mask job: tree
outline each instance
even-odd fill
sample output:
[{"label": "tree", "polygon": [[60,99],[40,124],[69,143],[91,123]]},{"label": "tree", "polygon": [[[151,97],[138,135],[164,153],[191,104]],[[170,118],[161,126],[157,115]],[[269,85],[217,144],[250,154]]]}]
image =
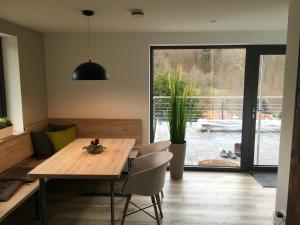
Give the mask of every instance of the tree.
[{"label": "tree", "polygon": [[162,73],[155,75],[154,84],[154,88],[153,93],[154,91],[154,96],[170,96],[170,91],[168,87],[168,74],[166,73]]}]

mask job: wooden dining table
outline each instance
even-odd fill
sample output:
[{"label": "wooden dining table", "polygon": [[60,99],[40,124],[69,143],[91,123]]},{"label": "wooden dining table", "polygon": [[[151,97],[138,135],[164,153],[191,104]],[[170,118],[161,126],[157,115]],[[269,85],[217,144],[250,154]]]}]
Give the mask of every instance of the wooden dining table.
[{"label": "wooden dining table", "polygon": [[109,139],[100,139],[100,142],[105,148],[103,152],[99,154],[91,154],[82,148],[88,146],[93,138],[78,138],[69,144],[29,172],[30,177],[39,179],[39,183],[40,187],[39,192],[39,204],[41,221],[42,225],[47,225],[46,192],[45,184],[47,180],[52,178],[57,179],[98,179],[110,181],[110,192],[106,194],[110,195],[111,218],[111,225],[115,225],[114,199],[115,195],[114,185],[115,181],[119,179],[122,173],[123,168],[128,160],[128,157],[135,143],[135,139],[115,139],[117,138]]}]

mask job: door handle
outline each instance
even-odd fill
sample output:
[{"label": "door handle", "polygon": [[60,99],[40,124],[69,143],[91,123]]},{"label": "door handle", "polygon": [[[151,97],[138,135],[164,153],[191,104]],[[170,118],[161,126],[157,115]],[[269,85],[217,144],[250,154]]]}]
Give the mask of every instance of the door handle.
[{"label": "door handle", "polygon": [[257,108],[253,108],[252,111],[252,119],[255,119],[256,117]]},{"label": "door handle", "polygon": [[252,111],[252,113],[261,112],[263,112],[263,110],[261,109],[253,108]]}]

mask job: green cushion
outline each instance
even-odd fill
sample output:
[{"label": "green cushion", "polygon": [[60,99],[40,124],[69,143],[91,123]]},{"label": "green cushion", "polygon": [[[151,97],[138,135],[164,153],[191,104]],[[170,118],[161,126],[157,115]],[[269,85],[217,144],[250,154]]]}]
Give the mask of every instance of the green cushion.
[{"label": "green cushion", "polygon": [[51,132],[46,132],[46,133],[56,152],[58,151],[76,139],[76,133],[75,128],[74,126],[67,129],[59,131]]}]

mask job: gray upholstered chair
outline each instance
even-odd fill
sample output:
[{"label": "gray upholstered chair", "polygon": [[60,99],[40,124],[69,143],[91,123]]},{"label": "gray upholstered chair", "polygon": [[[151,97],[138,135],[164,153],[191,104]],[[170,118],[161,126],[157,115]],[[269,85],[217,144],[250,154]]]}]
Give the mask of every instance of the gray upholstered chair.
[{"label": "gray upholstered chair", "polygon": [[[138,157],[141,156],[153,153],[154,152],[167,151],[169,148],[171,144],[171,142],[166,140],[164,141],[160,141],[148,144],[141,147],[141,149],[139,149],[139,152]],[[163,190],[161,190],[161,196],[163,199],[164,195]]]},{"label": "gray upholstered chair", "polygon": [[[124,225],[125,217],[132,214],[140,211],[144,212],[156,220],[158,225],[160,224],[160,219],[158,214],[157,205],[160,212],[161,219],[163,216],[162,210],[160,202],[159,194],[163,188],[165,181],[166,168],[173,155],[172,153],[164,151],[165,152],[156,152],[141,156],[134,160],[132,167],[132,171],[125,182],[122,191],[123,193],[128,195],[125,206],[122,218],[121,225]],[[132,196],[133,195],[147,196],[151,197],[152,205],[142,208],[130,201]],[[127,212],[129,203],[135,206],[139,209],[127,215]],[[155,217],[149,213],[144,210],[152,206],[154,207]]]},{"label": "gray upholstered chair", "polygon": [[149,154],[154,152],[163,151],[167,151],[171,143],[170,141],[159,141],[146,145],[142,146],[140,150],[139,148],[139,152],[138,156],[141,156]]}]

